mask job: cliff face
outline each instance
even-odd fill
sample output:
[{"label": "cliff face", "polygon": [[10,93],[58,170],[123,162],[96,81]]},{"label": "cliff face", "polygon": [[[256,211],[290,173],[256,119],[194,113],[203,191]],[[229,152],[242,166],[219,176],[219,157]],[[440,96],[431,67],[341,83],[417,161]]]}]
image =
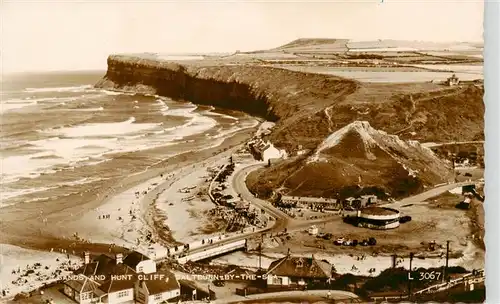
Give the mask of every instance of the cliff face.
[{"label": "cliff face", "polygon": [[[315,113],[332,104],[337,103],[356,90],[358,84],[354,81],[337,77],[312,74],[307,74],[269,67],[260,66],[222,65],[210,66],[202,65],[183,65],[119,55],[113,55],[108,58],[108,69],[105,76],[95,87],[157,94],[175,99],[243,111],[278,123],[270,139],[278,146],[289,149],[300,144],[312,148],[320,141],[322,136],[327,134],[328,130],[316,123],[307,123],[316,120]],[[306,128],[312,128],[313,136],[303,134]],[[295,138],[294,142],[289,142],[290,134]],[[295,126],[302,129],[298,133],[294,131]],[[295,124],[301,122],[301,127]]]},{"label": "cliff face", "polygon": [[[355,121],[367,121],[374,129],[397,135],[403,140],[416,140],[422,142],[441,142],[479,140],[484,138],[484,120],[483,88],[472,84],[449,88],[430,83],[399,84],[381,83],[363,83],[334,76],[296,72],[273,67],[247,64],[225,65],[220,62],[202,61],[179,64],[128,56],[116,55],[108,57],[108,70],[105,76],[96,86],[103,88],[157,94],[179,100],[239,110],[277,123],[268,139],[280,149],[285,149],[292,155],[299,150],[304,150],[306,154],[286,161],[281,164],[260,170],[249,177],[249,188],[263,196],[269,195],[273,189],[282,187],[294,190],[295,195],[321,195],[328,196],[344,192],[382,192],[398,195],[421,190],[423,185],[430,185],[448,180],[449,172],[443,168],[443,174],[425,175],[415,183],[406,169],[396,162],[388,161],[384,171],[388,177],[366,176],[363,187],[349,190],[352,184],[336,182],[345,179],[341,166],[331,163],[310,165],[304,172],[303,158],[316,149],[329,135]],[[365,159],[351,157],[344,165],[354,166],[358,172],[374,172],[373,164]],[[336,153],[344,156],[337,158],[340,162],[357,146],[348,141],[338,147]],[[411,161],[405,166],[419,168],[420,172],[435,172],[429,166],[442,167],[438,164],[428,164],[424,161],[412,165]],[[352,174],[352,183],[356,184],[360,174]],[[305,179],[312,181],[303,187]]]}]

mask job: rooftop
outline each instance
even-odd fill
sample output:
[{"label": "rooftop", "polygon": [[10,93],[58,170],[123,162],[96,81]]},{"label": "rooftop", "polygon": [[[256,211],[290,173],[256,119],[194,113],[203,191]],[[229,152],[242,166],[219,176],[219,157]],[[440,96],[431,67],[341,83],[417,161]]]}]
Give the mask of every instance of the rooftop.
[{"label": "rooftop", "polygon": [[148,290],[150,295],[153,295],[173,290],[180,288],[180,286],[174,274],[169,272],[164,271],[156,274],[165,275],[163,278],[154,279],[144,280],[143,282],[146,286]]},{"label": "rooftop", "polygon": [[308,202],[315,203],[335,203],[338,201],[337,200],[332,198],[312,197],[289,196],[284,196],[286,195],[282,196],[282,199],[294,201]]},{"label": "rooftop", "polygon": [[267,273],[272,275],[285,276],[307,278],[324,278],[326,279],[331,277],[331,265],[324,261],[320,261],[314,258],[294,257],[288,255],[273,262],[272,262]]},{"label": "rooftop", "polygon": [[116,260],[104,254],[102,254],[99,256],[90,263],[84,265],[75,272],[75,274],[82,274],[86,276],[99,275],[104,275],[107,277],[112,274],[114,275],[135,273],[134,269],[122,263],[121,264],[117,264]]},{"label": "rooftop", "polygon": [[363,214],[382,215],[393,215],[399,212],[395,209],[383,207],[365,207],[367,208],[362,208],[361,211]]},{"label": "rooftop", "polygon": [[138,252],[134,251],[126,256],[126,257],[123,261],[124,264],[130,267],[135,268],[139,263],[143,261],[150,260],[149,258],[142,254]]}]

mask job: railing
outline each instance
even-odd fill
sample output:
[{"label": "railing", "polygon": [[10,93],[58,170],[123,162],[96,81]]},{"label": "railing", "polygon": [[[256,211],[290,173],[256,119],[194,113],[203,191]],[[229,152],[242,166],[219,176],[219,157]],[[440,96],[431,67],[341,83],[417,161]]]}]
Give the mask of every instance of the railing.
[{"label": "railing", "polygon": [[246,247],[246,240],[240,240],[234,242],[210,249],[206,249],[206,250],[187,255],[179,258],[177,260],[181,265],[189,261],[198,261],[204,259],[234,250]]},{"label": "railing", "polygon": [[448,289],[462,283],[466,281],[473,282],[480,282],[484,281],[484,269],[482,269],[477,271],[477,274],[475,274],[469,273],[459,278],[447,282],[434,285],[415,292],[415,294],[419,294],[438,291]]}]

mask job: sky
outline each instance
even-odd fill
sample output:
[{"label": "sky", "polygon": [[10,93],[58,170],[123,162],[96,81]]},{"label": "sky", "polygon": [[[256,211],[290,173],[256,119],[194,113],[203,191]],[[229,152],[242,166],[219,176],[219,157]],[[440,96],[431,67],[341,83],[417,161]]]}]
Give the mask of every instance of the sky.
[{"label": "sky", "polygon": [[249,51],[276,47],[298,38],[310,37],[319,38],[345,38],[361,40],[391,39],[433,41],[483,41],[483,2],[462,0],[417,0],[413,1],[401,0],[332,1],[325,2],[287,1],[182,1],[152,0],[139,1],[115,0],[89,0],[85,1],[59,0],[44,1],[0,0],[0,20],[1,24],[0,47],[2,69],[4,73],[13,72],[53,70],[106,69],[106,57],[113,53],[146,52],[180,53]]}]

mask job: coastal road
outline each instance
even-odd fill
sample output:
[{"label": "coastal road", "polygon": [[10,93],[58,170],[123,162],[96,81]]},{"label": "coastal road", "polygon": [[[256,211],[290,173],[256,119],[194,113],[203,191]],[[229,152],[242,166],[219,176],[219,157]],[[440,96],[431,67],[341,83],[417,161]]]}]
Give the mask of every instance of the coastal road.
[{"label": "coastal road", "polygon": [[484,144],[484,141],[462,141],[460,142],[455,142],[437,143],[430,142],[428,143],[422,143],[423,146],[428,148],[432,148],[437,147],[449,145],[457,145],[476,144]]},{"label": "coastal road", "polygon": [[422,202],[433,197],[435,197],[445,192],[459,187],[481,183],[485,183],[482,181],[464,181],[466,182],[461,182],[449,184],[442,185],[434,188],[422,193],[409,197],[403,199],[396,202],[383,205],[384,206],[398,207],[405,204]]},{"label": "coastal road", "polygon": [[[265,210],[266,213],[274,217],[276,220],[273,226],[253,232],[232,236],[215,243],[194,249],[189,251],[189,255],[199,252],[211,249],[237,241],[252,238],[260,235],[264,233],[274,233],[283,232],[285,228],[290,232],[306,229],[312,225],[322,224],[338,218],[338,214],[318,219],[310,220],[304,220],[294,219],[275,207],[267,201],[255,197],[249,190],[246,185],[246,178],[249,173],[265,166],[265,164],[255,164],[241,168],[237,168],[231,182],[232,186],[236,193],[240,195],[242,199],[250,203],[256,207]],[[445,192],[461,186],[469,185],[478,183],[480,181],[467,181],[456,183],[442,185],[424,192],[401,200],[396,202],[383,205],[384,206],[398,207],[405,204],[422,202],[428,199],[439,195]]]},{"label": "coastal road", "polygon": [[271,205],[268,201],[260,199],[254,196],[249,190],[246,185],[246,178],[249,173],[257,169],[265,166],[265,164],[254,164],[256,165],[251,165],[237,171],[233,177],[232,182],[232,186],[236,193],[240,195],[241,199],[248,202],[264,211],[275,218],[276,222],[270,231],[282,231],[286,228],[289,227],[292,222],[296,221],[288,215],[280,210]]},{"label": "coastal road", "polygon": [[234,242],[254,237],[266,233],[272,233],[283,232],[286,227],[290,231],[310,226],[313,223],[318,223],[328,221],[328,219],[323,219],[311,221],[297,220],[293,219],[285,213],[271,205],[269,202],[255,197],[248,189],[245,182],[248,174],[252,171],[264,166],[266,164],[256,164],[240,168],[236,167],[236,170],[231,181],[231,184],[236,193],[240,195],[243,200],[247,201],[256,207],[264,210],[266,214],[270,215],[275,218],[275,222],[273,226],[251,232],[232,236],[217,242],[200,247],[189,251],[189,254],[193,254],[212,249]]}]

